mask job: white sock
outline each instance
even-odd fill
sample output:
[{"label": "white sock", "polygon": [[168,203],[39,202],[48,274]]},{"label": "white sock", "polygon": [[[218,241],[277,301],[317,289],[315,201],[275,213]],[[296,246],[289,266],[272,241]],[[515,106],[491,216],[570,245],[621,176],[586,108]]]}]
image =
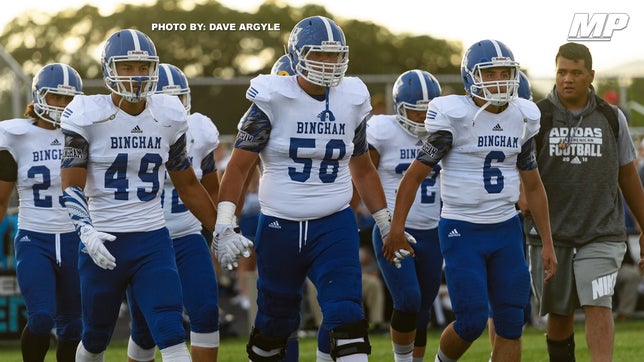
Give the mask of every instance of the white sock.
[{"label": "white sock", "polygon": [[[336,358],[336,362],[364,362],[368,361],[368,355],[365,353],[360,353],[358,354],[354,354]],[[356,338],[354,339],[341,339],[337,340],[337,345],[340,346],[347,344],[359,342],[364,342],[364,338]]]},{"label": "white sock", "polygon": [[325,353],[319,350],[318,349],[316,357],[317,356],[316,362],[333,362],[332,358],[331,358],[330,354]]},{"label": "white sock", "polygon": [[394,355],[394,362],[413,362],[413,354],[414,344],[413,342],[407,345],[403,345],[397,344],[392,342]]},{"label": "white sock", "polygon": [[184,343],[178,343],[180,344],[173,345],[160,350],[163,362],[191,362],[191,357],[186,344]]},{"label": "white sock", "polygon": [[92,353],[86,350],[82,342],[80,342],[77,347],[75,360],[78,362],[104,362],[104,351],[97,354]]}]

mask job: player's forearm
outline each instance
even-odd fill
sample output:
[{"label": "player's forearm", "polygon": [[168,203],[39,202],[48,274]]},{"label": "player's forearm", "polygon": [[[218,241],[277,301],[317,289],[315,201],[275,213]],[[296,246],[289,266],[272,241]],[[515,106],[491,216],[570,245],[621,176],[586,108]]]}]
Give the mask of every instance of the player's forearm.
[{"label": "player's forearm", "polygon": [[538,229],[544,246],[553,245],[549,215],[549,210],[547,196],[542,184],[540,183],[529,190],[525,190],[527,201],[531,216],[533,219]]},{"label": "player's forearm", "polygon": [[191,212],[210,232],[214,231],[214,227],[216,219],[216,209],[210,196],[200,183],[196,183],[195,186],[190,188],[184,192],[179,194],[180,198]]}]

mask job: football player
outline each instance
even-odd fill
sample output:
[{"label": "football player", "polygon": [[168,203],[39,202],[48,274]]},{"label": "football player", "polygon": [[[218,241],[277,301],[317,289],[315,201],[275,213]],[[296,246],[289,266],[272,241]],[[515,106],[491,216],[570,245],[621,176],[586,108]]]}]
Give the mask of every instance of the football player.
[{"label": "football player", "polygon": [[[219,347],[219,331],[218,286],[208,244],[201,232],[201,224],[182,202],[170,178],[166,174],[162,196],[163,209],[168,230],[172,239],[180,279],[184,305],[190,324],[190,347],[193,361],[216,361]],[[164,63],[159,65],[159,75],[156,93],[178,96],[188,114],[188,130],[186,134],[187,151],[195,173],[212,199],[216,200],[219,189],[219,181],[214,160],[214,151],[219,143],[219,132],[211,119],[200,113],[191,113],[190,88],[185,74],[176,66]],[[128,287],[128,300],[132,317],[131,328],[131,337],[128,343],[128,361],[154,361],[155,345],[148,327],[132,292]]]},{"label": "football player", "polygon": [[79,258],[83,320],[82,340],[76,352],[76,361],[94,361],[102,359],[117,320],[122,297],[128,287],[145,317],[154,341],[159,348],[164,361],[190,361],[190,356],[186,345],[183,326],[181,286],[170,236],[165,223],[160,197],[166,170],[186,207],[208,228],[214,229],[216,214],[212,200],[195,175],[186,151],[186,111],[178,97],[164,94],[155,94],[159,61],[154,44],[148,36],[138,30],[126,29],[111,34],[104,45],[101,61],[104,78],[110,94],[78,97],[68,105],[61,119],[65,142],[61,173],[65,204],[83,244]]},{"label": "football player", "polygon": [[[324,324],[331,330],[331,356],[340,361],[366,361],[370,347],[362,305],[360,264],[358,259],[359,237],[354,214],[349,205],[352,194],[352,178],[366,205],[385,234],[389,228],[390,217],[378,175],[369,158],[366,137],[366,122],[371,112],[370,97],[366,87],[359,78],[345,76],[349,60],[345,37],[340,27],[333,20],[320,16],[313,16],[299,21],[290,33],[287,49],[296,76],[261,75],[253,79],[246,95],[253,104],[244,116],[220,189],[216,230],[232,230],[234,216],[244,180],[259,156],[263,170],[259,185],[260,215],[255,249],[258,269],[258,310],[247,348],[249,358],[254,361],[277,361],[283,356],[288,337],[300,325],[300,305],[304,280],[308,276],[316,286]],[[229,264],[239,256],[229,241],[215,236],[216,253],[221,264]]]},{"label": "football player", "polygon": [[[383,254],[383,242],[378,227],[374,227],[372,239],[379,267],[393,300],[393,310],[390,329],[395,361],[411,361],[412,357],[422,359],[425,353],[427,330],[432,304],[437,295],[441,282],[443,261],[438,239],[438,223],[440,212],[440,197],[439,182],[440,166],[436,165],[424,180],[418,190],[405,223],[405,231],[412,235],[417,242],[413,246],[415,258],[405,260],[396,265],[390,264]],[[416,156],[423,142],[428,136],[424,123],[430,100],[441,95],[441,87],[436,78],[427,71],[415,69],[404,72],[397,78],[392,91],[395,115],[376,115],[368,121],[367,134],[371,158],[379,173],[387,198],[387,203],[393,209],[397,187],[404,173]]]},{"label": "football player", "polygon": [[519,82],[519,66],[508,46],[496,40],[483,40],[472,45],[465,53],[461,66],[466,94],[437,97],[430,102],[425,125],[430,135],[403,177],[398,189],[389,239],[385,241],[383,250],[387,260],[394,261],[395,253],[402,248],[414,253],[404,235],[405,222],[419,187],[433,168],[441,161],[441,197],[443,204],[438,230],[440,244],[444,259],[447,285],[456,320],[447,326],[441,335],[436,361],[457,361],[486,327],[489,301],[497,335],[493,348],[493,358],[514,361],[521,360],[521,339],[524,307],[529,295],[530,281],[524,251],[522,230],[515,206],[519,196],[520,180],[533,216],[544,237],[543,258],[546,280],[551,279],[556,270],[556,259],[550,235],[547,199],[535,162],[533,137],[538,132],[540,114],[534,103],[517,97]]},{"label": "football player", "polygon": [[24,361],[44,361],[50,344],[50,333],[55,326],[57,340],[56,357],[58,362],[74,361],[76,348],[81,336],[81,311],[78,267],[78,248],[80,240],[62,202],[62,191],[60,185],[60,159],[63,152],[64,137],[60,127],[60,118],[64,109],[76,95],[82,94],[82,80],[76,70],[66,64],[55,63],[44,66],[34,77],[32,85],[33,102],[26,107],[25,117],[0,122],[0,219],[4,218],[13,189],[17,186],[19,195],[18,232],[15,238],[15,248],[17,280],[28,312],[27,323],[21,335],[22,357]]}]

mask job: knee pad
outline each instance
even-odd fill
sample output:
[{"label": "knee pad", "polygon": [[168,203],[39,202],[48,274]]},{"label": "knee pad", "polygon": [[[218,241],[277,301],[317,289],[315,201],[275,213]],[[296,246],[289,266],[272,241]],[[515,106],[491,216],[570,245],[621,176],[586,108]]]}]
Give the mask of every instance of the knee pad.
[{"label": "knee pad", "polygon": [[488,314],[487,308],[483,308],[476,310],[470,310],[469,313],[459,313],[454,324],[454,330],[464,341],[472,342],[478,338],[483,332],[487,326]]},{"label": "knee pad", "polygon": [[204,348],[215,348],[219,347],[220,343],[220,335],[219,331],[208,333],[199,333],[190,331],[190,342],[192,346]]},{"label": "knee pad", "polygon": [[496,334],[506,339],[517,339],[521,337],[523,329],[524,319],[523,313],[525,308],[517,306],[506,306],[501,310],[496,312],[494,316],[495,330]]},{"label": "knee pad", "polygon": [[[363,353],[367,355],[371,353],[371,348],[368,336],[368,322],[364,319],[357,322],[340,326],[329,331],[331,343],[331,356],[335,361],[337,358],[350,355]],[[362,339],[362,341],[351,342],[346,344],[338,345],[339,340],[354,340],[356,339]]]},{"label": "knee pad", "polygon": [[414,342],[414,346],[419,347],[426,347],[427,343],[427,328],[417,328]]},{"label": "knee pad", "polygon": [[77,343],[81,339],[82,327],[82,322],[80,318],[75,318],[65,322],[65,324],[57,326],[57,337],[59,341],[68,342],[73,342]]},{"label": "knee pad", "polygon": [[219,328],[219,309],[217,303],[209,302],[202,306],[196,310],[192,310],[188,312],[190,320],[190,329],[195,332],[207,334],[211,332],[216,332]]},{"label": "knee pad", "polygon": [[155,358],[155,354],[156,350],[154,345],[150,348],[144,348],[140,346],[130,337],[128,342],[127,353],[127,357],[135,361],[144,361],[142,362],[153,361]]},{"label": "knee pad", "polygon": [[324,323],[331,329],[347,324],[353,323],[357,320],[364,319],[364,313],[363,306],[359,303],[347,300],[330,303],[325,303],[321,305],[323,314]]},{"label": "knee pad", "polygon": [[392,313],[391,323],[391,327],[395,330],[399,332],[406,333],[410,332],[416,329],[417,313],[411,312],[404,312],[394,309]]},{"label": "knee pad", "polygon": [[[279,362],[285,357],[286,347],[288,337],[281,337],[269,336],[262,333],[257,329],[253,327],[251,333],[246,349],[249,359],[255,362]],[[267,352],[275,350],[279,352],[269,356],[263,356],[254,351],[253,346]]]},{"label": "knee pad", "polygon": [[31,332],[36,335],[42,336],[49,335],[54,325],[54,321],[53,317],[43,313],[37,312],[28,316],[28,327]]},{"label": "knee pad", "polygon": [[404,288],[398,287],[396,292],[392,294],[393,303],[394,309],[405,312],[414,312],[418,311],[421,307],[421,292],[418,286],[407,286]]},{"label": "knee pad", "polygon": [[172,346],[180,344],[185,342],[185,337],[186,333],[184,329],[182,316],[180,311],[176,312],[169,312],[156,315],[154,319],[151,323],[149,321],[149,327],[153,338],[160,350]]},{"label": "knee pad", "polygon": [[575,362],[575,349],[574,334],[565,340],[561,341],[557,341],[551,340],[547,338],[547,346],[549,357],[550,362]]}]

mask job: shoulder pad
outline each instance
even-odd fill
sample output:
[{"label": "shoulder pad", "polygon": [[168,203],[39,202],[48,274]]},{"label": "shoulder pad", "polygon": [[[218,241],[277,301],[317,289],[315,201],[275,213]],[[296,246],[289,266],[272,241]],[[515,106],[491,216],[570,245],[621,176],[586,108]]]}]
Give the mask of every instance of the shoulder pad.
[{"label": "shoulder pad", "polygon": [[111,101],[111,97],[108,95],[78,95],[68,104],[61,116],[61,124],[71,124],[77,126],[88,126],[94,123],[104,122],[114,115],[116,107],[110,105]]},{"label": "shoulder pad", "polygon": [[28,133],[29,127],[33,127],[33,120],[24,118],[17,118],[15,119],[7,120],[0,122],[0,131],[5,132],[12,135],[22,135]]},{"label": "shoulder pad", "polygon": [[338,88],[340,90],[344,93],[351,95],[348,99],[351,104],[362,104],[367,97],[367,100],[370,96],[370,94],[367,87],[361,79],[357,77],[344,77]]},{"label": "shoulder pad", "polygon": [[276,93],[288,98],[296,98],[298,94],[297,83],[295,77],[289,77],[274,75],[266,75],[262,74],[252,79],[249,87],[246,93],[246,98],[252,102],[257,103],[261,103],[268,102]]},{"label": "shoulder pad", "polygon": [[368,140],[372,141],[389,139],[392,135],[392,126],[399,127],[397,124],[398,123],[394,115],[387,115],[379,114],[371,117],[366,124],[366,128]]},{"label": "shoulder pad", "polygon": [[456,95],[448,95],[446,96],[440,96],[435,98],[430,101],[430,108],[433,108],[439,111],[444,115],[452,119],[461,119],[467,116],[467,104],[468,100],[466,96]]},{"label": "shoulder pad", "polygon": [[219,144],[219,131],[210,118],[200,113],[193,113],[188,118],[188,122],[190,133],[197,142],[203,143],[210,146],[207,148],[215,149]]},{"label": "shoulder pad", "polygon": [[533,102],[522,98],[518,98],[512,102],[518,108],[525,118],[529,121],[540,121],[541,113],[537,105]]},{"label": "shoulder pad", "polygon": [[146,99],[155,119],[161,123],[185,122],[187,117],[186,111],[183,105],[177,96],[165,94],[154,94]]}]

